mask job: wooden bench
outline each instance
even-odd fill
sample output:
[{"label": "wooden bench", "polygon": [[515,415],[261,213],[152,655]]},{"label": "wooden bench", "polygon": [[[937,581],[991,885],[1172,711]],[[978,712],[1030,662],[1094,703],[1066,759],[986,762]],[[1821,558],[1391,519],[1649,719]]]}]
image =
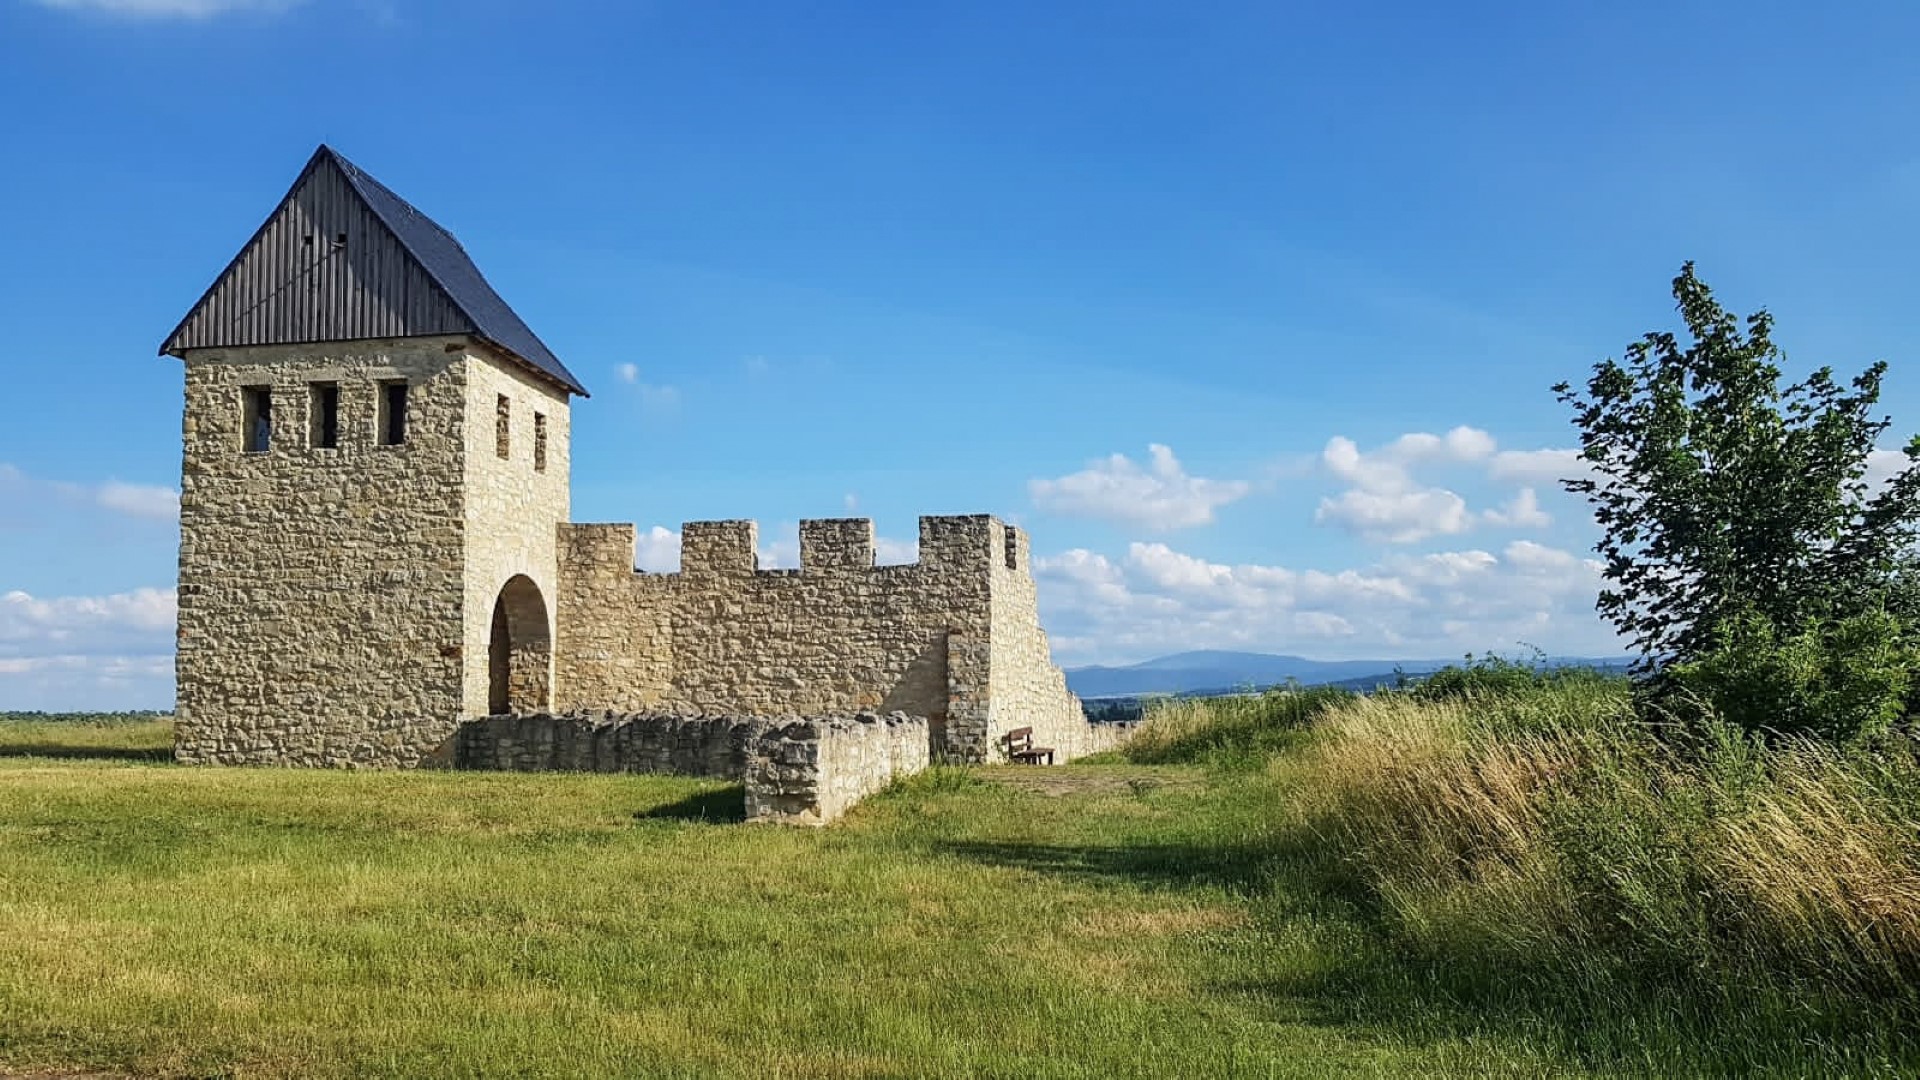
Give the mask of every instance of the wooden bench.
[{"label": "wooden bench", "polygon": [[1037,747],[1032,744],[1032,727],[1022,727],[1008,731],[1005,737],[1008,759],[1015,763],[1053,765],[1055,749],[1047,747]]}]

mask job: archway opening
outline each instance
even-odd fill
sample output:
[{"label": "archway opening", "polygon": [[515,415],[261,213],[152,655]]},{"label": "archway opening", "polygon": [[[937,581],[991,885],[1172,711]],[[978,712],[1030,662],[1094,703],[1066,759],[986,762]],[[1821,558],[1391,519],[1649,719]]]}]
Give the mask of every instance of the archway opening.
[{"label": "archway opening", "polygon": [[551,634],[546,605],[537,585],[525,575],[516,575],[504,584],[493,610],[489,651],[489,712],[496,715],[545,712],[550,708]]}]

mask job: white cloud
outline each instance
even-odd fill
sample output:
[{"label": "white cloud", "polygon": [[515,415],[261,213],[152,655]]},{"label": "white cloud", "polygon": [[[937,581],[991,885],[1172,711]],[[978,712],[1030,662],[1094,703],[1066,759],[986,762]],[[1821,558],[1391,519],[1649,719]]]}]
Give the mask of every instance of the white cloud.
[{"label": "white cloud", "polygon": [[99,488],[96,496],[99,504],[105,508],[136,517],[165,521],[178,520],[180,494],[172,488],[148,485],[139,485],[110,481]]},{"label": "white cloud", "polygon": [[679,405],[681,398],[679,390],[671,385],[646,383],[640,380],[640,370],[635,363],[625,362],[615,366],[615,374],[622,383],[633,386],[643,408],[651,412],[670,411]]},{"label": "white cloud", "polygon": [[[681,533],[658,525],[636,533],[636,568],[652,573],[673,573],[680,571],[681,551]],[[762,569],[790,569],[799,567],[799,550],[796,524],[783,522],[777,529],[792,536],[764,543],[757,552],[758,564]],[[918,558],[917,541],[904,541],[877,535],[875,542],[875,565],[898,565],[915,563]]]},{"label": "white cloud", "polygon": [[1877,449],[1869,453],[1866,473],[1864,478],[1871,489],[1876,490],[1891,481],[1894,476],[1908,466],[1908,458],[1903,450]]},{"label": "white cloud", "polygon": [[918,562],[918,541],[902,541],[883,536],[877,536],[875,542],[875,557],[876,565],[907,565]]},{"label": "white cloud", "polygon": [[780,539],[766,542],[758,549],[758,564],[761,569],[794,569],[800,566],[800,555],[797,525],[790,522],[780,524],[779,531],[793,535]]},{"label": "white cloud", "polygon": [[[1321,455],[1323,469],[1350,485],[1345,491],[1321,499],[1315,521],[1336,526],[1378,543],[1409,544],[1437,536],[1459,535],[1482,525],[1512,528],[1544,528],[1553,520],[1540,504],[1535,485],[1585,473],[1577,451],[1553,449],[1501,451],[1489,432],[1461,425],[1442,435],[1420,432],[1405,434],[1378,449],[1363,452],[1354,441],[1341,435],[1330,439]],[[1469,467],[1498,482],[1523,484],[1507,503],[1475,512],[1463,496],[1447,488],[1420,482],[1416,474],[1420,468]]]},{"label": "white cloud", "polygon": [[1215,510],[1247,495],[1251,485],[1240,481],[1220,481],[1187,475],[1169,446],[1153,444],[1149,447],[1149,465],[1144,468],[1118,452],[1078,472],[1054,479],[1035,478],[1029,482],[1030,498],[1039,509],[1065,515],[1087,517],[1160,530],[1187,528],[1212,523]]},{"label": "white cloud", "polygon": [[301,0],[36,0],[43,6],[65,10],[94,11],[123,16],[145,18],[179,18],[202,19],[224,14],[250,11],[268,13],[280,12],[297,5]]},{"label": "white cloud", "polygon": [[1353,486],[1340,494],[1321,499],[1315,521],[1339,526],[1370,540],[1399,544],[1413,543],[1433,536],[1461,534],[1477,522],[1463,498],[1451,490],[1417,484],[1412,471],[1415,465],[1480,462],[1494,455],[1495,442],[1487,432],[1462,425],[1442,435],[1409,432],[1376,451],[1364,452],[1350,438],[1334,436],[1322,452],[1322,462],[1329,472]]},{"label": "white cloud", "polygon": [[133,709],[163,711],[172,708],[174,699],[173,664],[172,655],[99,656],[83,655],[62,655],[42,657],[0,657],[0,710],[76,711]]},{"label": "white cloud", "polygon": [[1438,488],[1427,488],[1404,491],[1374,491],[1355,487],[1336,496],[1323,498],[1316,512],[1315,522],[1339,525],[1368,539],[1396,544],[1413,543],[1433,536],[1458,534],[1471,528],[1474,519],[1462,497],[1451,491]]},{"label": "white cloud", "polygon": [[43,512],[48,502],[89,505],[116,513],[147,520],[177,522],[179,511],[179,493],[172,487],[123,483],[115,480],[96,485],[36,479],[11,464],[0,463],[0,522],[33,516]]},{"label": "white cloud", "polygon": [[1495,453],[1489,461],[1489,475],[1496,479],[1532,485],[1558,485],[1561,480],[1588,476],[1591,468],[1579,458],[1580,451],[1576,449],[1545,448],[1533,450],[1506,450]]},{"label": "white cloud", "polygon": [[177,612],[175,590],[146,588],[131,592],[95,597],[67,597],[40,599],[18,589],[0,595],[0,643],[19,653],[48,654],[47,644],[58,644],[66,652],[74,642],[83,643],[110,636],[165,632],[165,639],[170,639]]},{"label": "white cloud", "polygon": [[678,571],[681,557],[681,536],[679,532],[655,525],[644,531],[638,531],[636,535],[636,568],[654,573],[668,573]]},{"label": "white cloud", "polygon": [[1405,434],[1378,450],[1363,453],[1351,439],[1341,436],[1331,438],[1322,454],[1323,463],[1334,475],[1364,489],[1379,491],[1400,491],[1415,487],[1410,470],[1417,465],[1444,463],[1468,463],[1485,460],[1494,454],[1496,442],[1486,431],[1466,426],[1458,426],[1442,435],[1419,432]]},{"label": "white cloud", "polygon": [[42,598],[18,590],[0,594],[0,709],[111,709],[171,707],[176,598],[174,590],[148,588],[114,595]]},{"label": "white cloud", "polygon": [[1552,518],[1540,506],[1535,490],[1530,487],[1521,489],[1513,499],[1503,506],[1485,512],[1483,516],[1489,524],[1512,528],[1543,528],[1552,524]]},{"label": "white cloud", "polygon": [[1599,563],[1530,541],[1516,540],[1497,553],[1477,549],[1393,557],[1371,566],[1336,571],[1300,570],[1275,565],[1215,563],[1158,543],[1134,543],[1120,559],[1079,548],[1035,561],[1042,608],[1059,659],[1069,663],[1110,662],[1189,649],[1235,648],[1329,657],[1443,658],[1534,641],[1554,651],[1605,654],[1621,648],[1592,610],[1601,579]]}]

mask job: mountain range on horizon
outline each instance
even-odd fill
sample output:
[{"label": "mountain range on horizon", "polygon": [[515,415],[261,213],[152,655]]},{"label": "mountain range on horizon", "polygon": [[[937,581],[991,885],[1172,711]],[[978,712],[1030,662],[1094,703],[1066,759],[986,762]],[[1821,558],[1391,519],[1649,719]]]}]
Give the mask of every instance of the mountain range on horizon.
[{"label": "mountain range on horizon", "polygon": [[[1304,685],[1390,682],[1396,671],[1423,675],[1462,662],[1460,658],[1437,660],[1382,659],[1323,661],[1288,655],[1216,650],[1201,650],[1172,654],[1122,666],[1092,665],[1065,669],[1069,689],[1083,698],[1124,697],[1145,694],[1171,694],[1270,686],[1296,680]],[[1539,661],[1546,666],[1587,666],[1616,670],[1630,663],[1627,657],[1571,657],[1547,656]]]}]

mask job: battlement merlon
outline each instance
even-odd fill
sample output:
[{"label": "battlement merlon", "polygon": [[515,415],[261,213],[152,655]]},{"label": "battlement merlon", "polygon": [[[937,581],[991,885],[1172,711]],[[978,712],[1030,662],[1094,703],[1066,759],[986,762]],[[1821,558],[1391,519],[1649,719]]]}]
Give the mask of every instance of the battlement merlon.
[{"label": "battlement merlon", "polygon": [[990,515],[922,516],[919,520],[919,564],[929,568],[972,571],[990,569],[1003,555],[1004,533],[999,521]]},{"label": "battlement merlon", "polygon": [[875,565],[875,531],[871,519],[860,518],[802,520],[799,529],[800,562],[802,574],[871,571]]},{"label": "battlement merlon", "polygon": [[757,523],[750,520],[684,522],[681,532],[681,573],[686,576],[751,575],[758,570]]},{"label": "battlement merlon", "polygon": [[[1028,537],[1021,528],[1004,524],[992,515],[930,515],[919,518],[919,567],[968,573],[997,568],[1022,572],[1030,570]],[[758,571],[757,524],[750,519],[684,522],[681,533],[681,573],[703,576],[752,574]],[[874,524],[867,518],[803,519],[799,528],[801,573],[806,574],[839,574],[874,571],[876,546]],[[559,549],[564,565],[598,578],[631,574],[635,565],[637,529],[631,524],[560,524]]]}]

